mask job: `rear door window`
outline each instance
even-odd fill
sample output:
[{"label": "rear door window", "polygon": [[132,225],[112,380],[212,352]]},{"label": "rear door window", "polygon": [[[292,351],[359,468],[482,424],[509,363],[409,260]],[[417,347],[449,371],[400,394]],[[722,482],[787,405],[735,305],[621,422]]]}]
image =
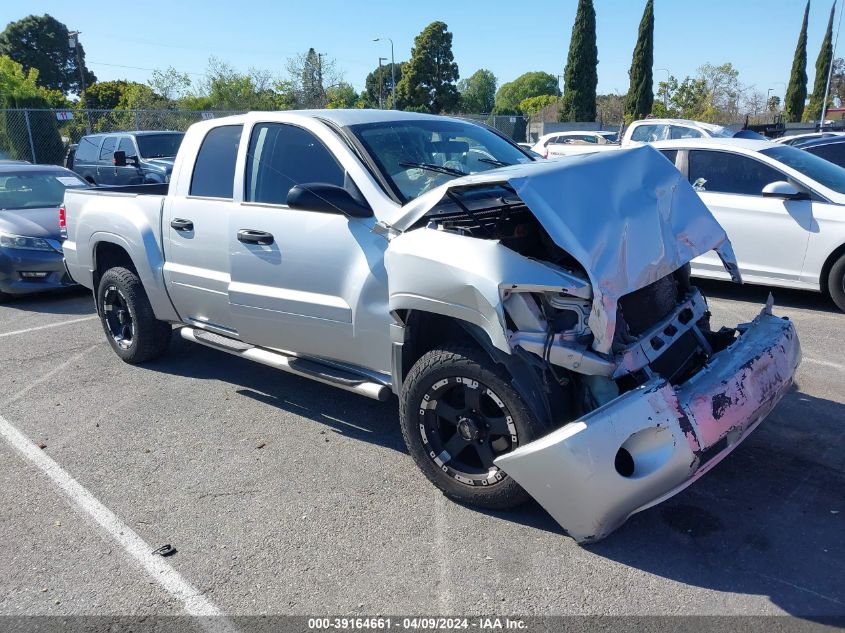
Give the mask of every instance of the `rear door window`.
[{"label": "rear door window", "polygon": [[74,162],[95,162],[98,158],[99,145],[102,140],[102,137],[93,137],[87,136],[81,138],[74,156]]},{"label": "rear door window", "polygon": [[344,186],[345,171],[319,139],[307,130],[293,125],[274,123],[265,123],[254,126],[248,152],[245,179],[245,201],[285,205],[290,189],[296,185],[311,183],[322,183]]},{"label": "rear door window", "polygon": [[663,124],[646,124],[635,127],[630,140],[637,142],[642,142],[646,143],[655,141],[664,140],[667,126]]},{"label": "rear door window", "polygon": [[763,188],[770,183],[787,179],[782,173],[755,159],[745,156],[722,151],[690,150],[689,155],[689,181],[697,191],[760,196]]},{"label": "rear door window", "polygon": [[105,162],[112,163],[113,159],[113,154],[116,148],[117,137],[109,136],[105,140],[100,150],[99,157],[100,162]]},{"label": "rear door window", "polygon": [[196,196],[230,199],[233,197],[235,171],[238,149],[243,125],[230,125],[212,128],[205,137],[198,153],[193,172],[189,195]]}]

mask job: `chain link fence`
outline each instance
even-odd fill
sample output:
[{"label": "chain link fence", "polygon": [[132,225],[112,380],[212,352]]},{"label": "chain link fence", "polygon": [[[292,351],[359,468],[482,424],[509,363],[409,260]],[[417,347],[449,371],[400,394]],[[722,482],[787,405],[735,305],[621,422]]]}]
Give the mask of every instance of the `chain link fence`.
[{"label": "chain link fence", "polygon": [[86,134],[102,132],[159,130],[184,131],[193,123],[203,120],[241,113],[241,111],[130,110],[96,110],[0,109],[0,159],[22,160],[42,164],[63,164],[68,148]]},{"label": "chain link fence", "polygon": [[[63,164],[69,147],[79,142],[80,138],[86,134],[102,132],[163,130],[170,131],[185,131],[192,124],[202,120],[243,113],[240,111],[135,110],[102,110],[0,109],[0,159],[22,160],[43,164]],[[486,124],[498,130],[518,142],[525,142],[529,118],[517,115],[461,114],[457,117]]]}]

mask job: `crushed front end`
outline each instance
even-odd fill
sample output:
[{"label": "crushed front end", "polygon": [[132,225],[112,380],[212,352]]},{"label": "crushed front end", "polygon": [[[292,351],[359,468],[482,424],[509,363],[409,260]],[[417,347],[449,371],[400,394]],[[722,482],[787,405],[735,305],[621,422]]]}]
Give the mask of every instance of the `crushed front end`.
[{"label": "crushed front end", "polygon": [[[736,337],[723,349],[715,352],[685,380],[674,382],[653,373],[645,382],[613,398],[572,422],[535,441],[498,458],[496,464],[523,486],[576,541],[585,542],[597,540],[612,532],[631,515],[664,500],[684,489],[730,453],[770,412],[790,386],[800,360],[800,346],[792,321],[774,316],[768,305],[750,324],[739,326]],[[695,337],[705,334],[695,325]]]},{"label": "crushed front end", "polygon": [[[574,539],[582,542],[600,540],[633,514],[672,496],[697,479],[737,446],[775,406],[791,384],[800,359],[800,347],[792,322],[772,315],[771,301],[751,323],[713,331],[706,299],[690,281],[690,260],[714,249],[734,280],[741,281],[727,235],[679,172],[653,148],[644,147],[535,166],[517,166],[457,180],[410,205],[404,234],[393,240],[387,255],[391,310],[428,309],[469,323],[483,331],[497,352],[494,356],[511,370],[515,387],[549,430],[549,434],[496,457],[494,464],[536,498]],[[534,377],[527,389],[526,372]]]}]

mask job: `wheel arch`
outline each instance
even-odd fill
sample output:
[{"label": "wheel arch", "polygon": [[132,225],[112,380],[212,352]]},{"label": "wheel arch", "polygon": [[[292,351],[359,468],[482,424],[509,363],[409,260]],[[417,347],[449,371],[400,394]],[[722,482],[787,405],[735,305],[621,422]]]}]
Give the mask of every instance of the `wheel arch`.
[{"label": "wheel arch", "polygon": [[109,233],[99,233],[93,235],[91,239],[91,255],[93,291],[96,297],[101,277],[108,268],[125,267],[137,274],[142,283],[156,318],[163,321],[178,322],[179,318],[165,289],[161,271],[152,267],[147,259],[139,261],[132,257],[133,249],[127,240],[121,236]]},{"label": "wheel arch", "polygon": [[470,344],[482,351],[495,362],[503,366],[511,377],[512,384],[540,423],[547,429],[553,428],[552,408],[542,378],[542,361],[533,355],[520,349],[504,351],[497,346],[485,328],[475,323],[454,316],[423,309],[393,310],[394,318],[402,333],[401,342],[394,340],[393,375],[393,391],[400,396],[404,380],[415,363],[428,352],[445,343],[457,341]]}]

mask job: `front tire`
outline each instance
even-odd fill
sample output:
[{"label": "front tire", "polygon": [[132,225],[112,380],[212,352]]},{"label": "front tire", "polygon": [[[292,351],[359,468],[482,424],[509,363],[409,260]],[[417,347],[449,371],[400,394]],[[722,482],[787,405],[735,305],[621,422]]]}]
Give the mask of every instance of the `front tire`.
[{"label": "front tire", "polygon": [[400,404],[400,424],[407,447],[416,464],[433,484],[454,500],[476,506],[499,510],[517,507],[529,499],[529,495],[512,479],[493,463],[495,458],[535,439],[542,434],[541,426],[511,384],[508,374],[481,350],[461,345],[447,345],[424,354],[415,364],[404,382]]},{"label": "front tire", "polygon": [[845,312],[845,254],[832,266],[828,279],[828,289],[832,299],[839,309]]},{"label": "front tire", "polygon": [[172,332],[171,324],[156,319],[141,281],[134,271],[121,267],[108,269],[103,275],[98,286],[97,305],[101,322],[111,347],[122,360],[131,364],[139,364],[158,358],[167,350]]}]

